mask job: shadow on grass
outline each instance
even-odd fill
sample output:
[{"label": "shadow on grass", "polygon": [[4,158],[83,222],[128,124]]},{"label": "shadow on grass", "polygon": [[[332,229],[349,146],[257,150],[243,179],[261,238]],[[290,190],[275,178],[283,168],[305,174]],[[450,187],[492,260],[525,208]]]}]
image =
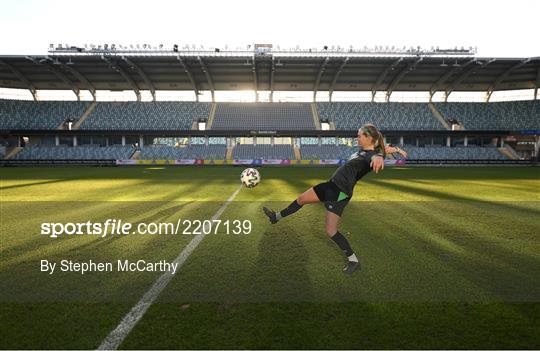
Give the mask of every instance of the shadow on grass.
[{"label": "shadow on grass", "polygon": [[385,181],[370,179],[369,183],[392,189],[406,193],[413,193],[419,195],[431,197],[441,200],[445,199],[448,200],[453,200],[465,202],[469,202],[473,204],[479,204],[496,206],[502,209],[522,212],[523,215],[530,216],[536,216],[540,215],[540,210],[528,209],[505,202],[499,201],[486,201],[460,195],[447,193],[426,189],[422,189],[401,184],[397,184]]},{"label": "shadow on grass", "polygon": [[277,301],[281,302],[302,301],[311,301],[313,297],[309,273],[307,268],[310,253],[305,248],[299,234],[295,231],[276,227],[271,227],[269,223],[267,228],[262,232],[258,247],[258,257],[251,278],[252,283],[251,288],[254,300],[262,302]]},{"label": "shadow on grass", "polygon": [[5,190],[21,188],[35,186],[48,184],[52,184],[62,182],[70,181],[76,179],[74,178],[66,178],[64,179],[59,179],[49,180],[37,182],[22,184],[18,184],[6,186],[2,186],[0,187],[0,191]]},{"label": "shadow on grass", "polygon": [[[424,212],[408,202],[394,202],[386,216],[377,217],[377,225],[388,229],[385,232],[392,236],[392,241],[401,242],[401,245],[410,246],[420,254],[411,256],[409,260],[418,260],[424,255],[432,257],[441,264],[441,270],[433,284],[437,285],[438,278],[442,282],[447,279],[445,271],[450,268],[452,272],[462,277],[471,285],[484,292],[488,298],[508,302],[536,302],[540,300],[540,287],[539,272],[540,262],[537,258],[525,256],[519,253],[464,231],[462,227],[451,222],[444,212],[437,216],[437,209],[427,204],[420,204],[420,206],[429,206]],[[399,221],[395,220],[404,213],[408,213],[406,219]],[[439,299],[436,295],[432,297],[435,301]],[[435,266],[430,268],[438,270]]]}]

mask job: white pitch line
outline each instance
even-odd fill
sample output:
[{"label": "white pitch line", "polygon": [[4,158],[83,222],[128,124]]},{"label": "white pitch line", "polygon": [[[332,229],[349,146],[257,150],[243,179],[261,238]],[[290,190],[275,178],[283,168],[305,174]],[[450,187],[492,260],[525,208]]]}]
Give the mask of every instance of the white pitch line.
[{"label": "white pitch line", "polygon": [[[97,350],[116,350],[138,322],[142,317],[150,306],[152,304],[175,275],[168,271],[160,276],[132,309],[124,317],[116,328],[106,337]],[[194,236],[194,237],[173,262],[178,264],[177,272],[205,236],[204,234]],[[219,218],[226,208],[232,201],[238,193],[242,186],[240,186],[218,210],[212,217],[211,220],[215,220]]]}]

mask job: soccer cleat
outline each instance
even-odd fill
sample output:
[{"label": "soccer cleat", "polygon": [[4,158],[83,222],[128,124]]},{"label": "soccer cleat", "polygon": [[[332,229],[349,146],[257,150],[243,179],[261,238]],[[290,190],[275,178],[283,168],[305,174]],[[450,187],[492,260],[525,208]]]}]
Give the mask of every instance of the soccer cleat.
[{"label": "soccer cleat", "polygon": [[352,273],[361,267],[359,262],[352,261],[348,261],[346,266],[344,267],[343,272],[346,273]]},{"label": "soccer cleat", "polygon": [[266,207],[263,207],[263,210],[265,214],[269,219],[272,224],[273,224],[277,223],[278,220],[276,218],[276,213],[272,210]]}]

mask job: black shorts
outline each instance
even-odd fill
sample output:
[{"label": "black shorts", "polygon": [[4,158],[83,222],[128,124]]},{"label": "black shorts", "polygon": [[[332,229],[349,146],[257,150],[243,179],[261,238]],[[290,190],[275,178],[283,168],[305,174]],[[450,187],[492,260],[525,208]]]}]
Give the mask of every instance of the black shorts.
[{"label": "black shorts", "polygon": [[313,187],[314,190],[318,197],[321,202],[323,202],[325,207],[328,211],[341,216],[343,212],[351,197],[342,192],[333,182],[329,181],[327,182],[321,183]]}]

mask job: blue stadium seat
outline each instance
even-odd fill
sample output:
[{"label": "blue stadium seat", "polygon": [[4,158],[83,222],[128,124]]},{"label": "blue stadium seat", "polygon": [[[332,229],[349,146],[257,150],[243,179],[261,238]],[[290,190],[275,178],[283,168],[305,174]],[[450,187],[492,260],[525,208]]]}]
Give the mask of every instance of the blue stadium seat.
[{"label": "blue stadium seat", "polygon": [[540,130],[540,101],[513,101],[509,102],[500,102],[482,103],[466,102],[434,103],[437,109],[446,119],[454,119],[461,123],[466,130]]},{"label": "blue stadium seat", "polygon": [[181,147],[176,147],[161,145],[153,145],[141,148],[141,153],[139,159],[145,159],[149,160],[162,159],[172,160],[179,159],[201,159],[224,160],[226,156],[226,145],[188,145]]},{"label": "blue stadium seat", "polygon": [[239,144],[234,147],[232,155],[233,159],[295,159],[294,151],[291,145],[255,145]]},{"label": "blue stadium seat", "polygon": [[316,130],[310,104],[306,103],[218,103],[211,129],[216,130],[311,130]]},{"label": "blue stadium seat", "polygon": [[300,147],[301,159],[307,160],[324,159],[342,159],[343,157],[341,150],[338,146],[334,145],[320,145],[322,146],[314,145],[303,145]]},{"label": "blue stadium seat", "polygon": [[107,159],[111,160],[122,159],[128,159],[131,157],[135,150],[132,146],[125,146],[119,145],[103,147],[92,145],[87,145],[72,147],[63,145],[59,146],[36,146],[28,145],[20,152],[13,157],[14,160],[103,160]]},{"label": "blue stadium seat", "polygon": [[[404,145],[403,147],[408,153],[408,159],[415,160],[432,160],[436,159],[455,160],[465,159],[474,160],[507,160],[508,158],[504,155],[495,147],[491,147],[463,146],[455,147],[437,146],[419,147],[408,145]],[[401,159],[401,157],[397,155],[396,159]]]},{"label": "blue stadium seat", "polygon": [[84,112],[90,103],[88,102],[62,101],[32,101],[4,100],[0,99],[0,129],[38,129],[55,130],[68,118],[75,120],[79,118]]},{"label": "blue stadium seat", "polygon": [[404,103],[392,102],[386,103],[364,102],[318,102],[317,107],[320,120],[327,120],[334,122],[336,130],[356,130],[366,123],[370,123],[383,130],[445,130],[444,126],[439,122],[433,114],[427,103]]},{"label": "blue stadium seat", "polygon": [[133,130],[137,129],[154,130],[190,130],[193,122],[199,119],[207,119],[209,116],[211,103],[195,102],[100,102],[92,112],[81,125],[79,129],[94,130]]}]

